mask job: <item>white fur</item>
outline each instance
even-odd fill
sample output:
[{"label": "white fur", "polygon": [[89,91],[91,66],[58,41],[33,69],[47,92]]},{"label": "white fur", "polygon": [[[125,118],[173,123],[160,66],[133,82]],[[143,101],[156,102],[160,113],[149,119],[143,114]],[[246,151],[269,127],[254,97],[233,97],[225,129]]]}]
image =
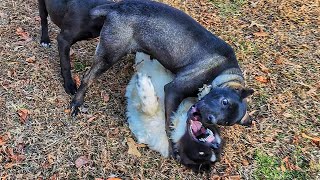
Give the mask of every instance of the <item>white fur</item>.
[{"label": "white fur", "polygon": [[[139,143],[147,144],[150,148],[159,152],[165,157],[169,156],[168,147],[168,141],[165,130],[164,86],[168,83],[171,82],[174,76],[171,72],[167,70],[156,60],[150,60],[150,56],[143,53],[136,53],[135,65],[136,71],[129,83],[126,90],[127,106],[127,114],[129,126],[131,130],[136,137]],[[180,105],[176,113],[171,117],[173,126],[173,130],[171,134],[171,138],[173,142],[178,142],[186,131],[186,126],[187,112],[189,109],[197,100],[196,98],[186,98]],[[206,95],[203,92],[201,96]]]}]

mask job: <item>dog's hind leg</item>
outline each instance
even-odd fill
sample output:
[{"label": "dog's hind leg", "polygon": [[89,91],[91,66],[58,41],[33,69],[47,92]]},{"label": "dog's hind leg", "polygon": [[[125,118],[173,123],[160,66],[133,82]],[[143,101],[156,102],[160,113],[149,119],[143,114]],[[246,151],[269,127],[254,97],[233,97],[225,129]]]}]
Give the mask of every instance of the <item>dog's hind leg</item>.
[{"label": "dog's hind leg", "polygon": [[67,30],[61,32],[60,33],[57,38],[60,60],[61,74],[63,78],[64,82],[64,88],[67,94],[75,94],[77,89],[76,85],[73,80],[72,78],[71,71],[70,57],[69,52],[70,54],[70,48],[76,39],[73,37],[73,33]]},{"label": "dog's hind leg", "polygon": [[50,39],[48,33],[48,19],[47,21],[48,13],[46,8],[45,1],[43,0],[38,0],[39,16],[40,14],[41,24],[41,37],[40,44],[44,47],[50,47]]},{"label": "dog's hind leg", "polygon": [[136,77],[136,85],[139,102],[140,102],[139,105],[143,113],[150,116],[155,115],[155,113],[159,110],[160,106],[154,87],[151,81],[150,77],[144,74],[138,73]]}]

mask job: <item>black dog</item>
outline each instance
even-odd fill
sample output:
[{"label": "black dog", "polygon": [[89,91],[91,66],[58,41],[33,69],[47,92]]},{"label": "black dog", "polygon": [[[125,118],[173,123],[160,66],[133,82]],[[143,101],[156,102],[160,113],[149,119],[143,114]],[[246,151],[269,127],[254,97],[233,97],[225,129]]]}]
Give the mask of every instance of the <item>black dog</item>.
[{"label": "black dog", "polygon": [[[196,118],[201,117],[202,123],[217,123],[222,125],[245,124],[250,124],[250,119],[243,119],[247,113],[247,106],[244,99],[253,93],[253,89],[248,89],[244,87],[244,79],[233,50],[228,44],[214,35],[203,27],[189,16],[181,11],[164,4],[152,1],[144,1],[130,0],[111,4],[99,6],[91,11],[91,15],[97,18],[102,17],[106,18],[105,23],[100,34],[100,41],[96,51],[96,58],[89,72],[85,75],[77,92],[71,103],[72,111],[72,115],[76,115],[79,111],[78,107],[83,104],[85,92],[90,84],[100,75],[108,69],[122,57],[128,53],[139,51],[149,54],[159,60],[161,64],[176,75],[172,82],[167,84],[164,89],[165,93],[166,129],[168,133],[169,122],[169,118],[184,98],[196,95],[200,87],[207,83],[212,83],[214,88],[219,87],[229,88],[232,95],[225,99],[210,93],[206,96],[196,106],[194,114]],[[214,105],[220,108],[211,107],[211,101],[215,101]]]},{"label": "black dog", "polygon": [[48,23],[47,19],[48,13],[53,22],[61,29],[61,31],[57,38],[58,43],[58,47],[60,59],[61,73],[64,80],[64,87],[66,92],[70,94],[75,94],[76,90],[76,86],[72,78],[71,73],[70,59],[69,55],[71,46],[78,41],[98,37],[104,22],[104,17],[93,19],[95,20],[90,19],[89,13],[91,9],[97,6],[113,2],[115,2],[111,0],[38,0],[39,6],[39,12],[41,20],[41,29],[42,31],[40,44],[45,47],[50,47],[50,40],[48,34]]}]

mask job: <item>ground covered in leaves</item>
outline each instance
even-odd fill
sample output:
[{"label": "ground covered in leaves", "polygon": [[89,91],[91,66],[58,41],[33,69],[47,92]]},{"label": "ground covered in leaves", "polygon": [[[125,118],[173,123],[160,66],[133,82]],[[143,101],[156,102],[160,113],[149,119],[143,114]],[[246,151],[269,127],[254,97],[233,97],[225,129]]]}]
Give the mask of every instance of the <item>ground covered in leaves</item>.
[{"label": "ground covered in leaves", "polygon": [[[256,93],[250,99],[250,113],[257,123],[253,126],[248,128],[237,126],[221,128],[226,145],[223,152],[222,160],[215,165],[209,174],[195,174],[172,160],[163,158],[143,145],[136,145],[126,122],[125,111],[125,88],[133,72],[132,63],[133,56],[129,56],[106,73],[91,87],[86,97],[87,109],[75,119],[70,118],[68,108],[71,98],[63,90],[58,57],[56,36],[59,31],[57,27],[50,23],[50,36],[52,40],[52,47],[48,49],[39,46],[40,21],[36,1],[28,0],[1,0],[0,5],[0,113],[0,177],[6,179],[87,179],[117,177],[124,179],[303,179],[320,179],[320,151],[319,147],[320,127],[320,68],[319,1],[295,0],[282,1],[240,0],[231,1],[213,0],[166,0],[162,1],[186,12],[211,31],[232,45],[235,50],[246,79],[247,85],[255,89]],[[97,40],[79,42],[73,47],[72,61],[74,74],[77,79],[91,66]]]}]

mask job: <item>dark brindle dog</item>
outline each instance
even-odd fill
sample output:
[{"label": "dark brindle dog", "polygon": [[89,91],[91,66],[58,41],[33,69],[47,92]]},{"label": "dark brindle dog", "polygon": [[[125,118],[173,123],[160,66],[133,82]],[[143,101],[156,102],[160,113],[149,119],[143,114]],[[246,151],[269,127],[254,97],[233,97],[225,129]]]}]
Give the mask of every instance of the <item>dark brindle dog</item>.
[{"label": "dark brindle dog", "polygon": [[228,44],[207,30],[189,16],[181,11],[164,4],[152,1],[144,1],[131,0],[100,6],[91,10],[91,15],[97,18],[102,17],[106,17],[105,22],[100,34],[100,41],[96,51],[96,58],[89,72],[85,75],[77,92],[71,103],[72,110],[72,114],[77,115],[79,108],[83,103],[85,93],[89,85],[100,75],[121,59],[125,55],[132,52],[141,51],[151,55],[157,59],[166,68],[175,74],[175,78],[164,87],[165,95],[165,104],[166,126],[167,132],[169,125],[169,117],[177,108],[184,98],[196,95],[200,87],[207,83],[212,83],[214,87],[223,87],[229,89],[227,93],[221,94],[216,91],[212,91],[196,104],[192,112],[195,119],[199,119],[204,123],[216,123],[222,125],[227,125],[240,124],[244,125],[252,123],[247,116],[247,107],[245,98],[253,93],[253,89],[248,89],[244,87],[244,79],[233,50]]},{"label": "dark brindle dog", "polygon": [[41,39],[40,44],[45,47],[50,47],[50,40],[48,34],[48,25],[47,16],[49,15],[51,19],[61,30],[61,31],[57,38],[60,59],[61,73],[64,80],[64,87],[66,92],[70,94],[75,94],[76,90],[76,86],[72,78],[71,73],[70,59],[69,55],[71,46],[78,41],[98,37],[104,22],[104,17],[93,19],[95,20],[90,19],[89,13],[91,9],[97,6],[109,3],[114,2],[113,0],[38,0],[39,6],[39,12],[41,20],[41,27],[42,31],[41,35]]}]

